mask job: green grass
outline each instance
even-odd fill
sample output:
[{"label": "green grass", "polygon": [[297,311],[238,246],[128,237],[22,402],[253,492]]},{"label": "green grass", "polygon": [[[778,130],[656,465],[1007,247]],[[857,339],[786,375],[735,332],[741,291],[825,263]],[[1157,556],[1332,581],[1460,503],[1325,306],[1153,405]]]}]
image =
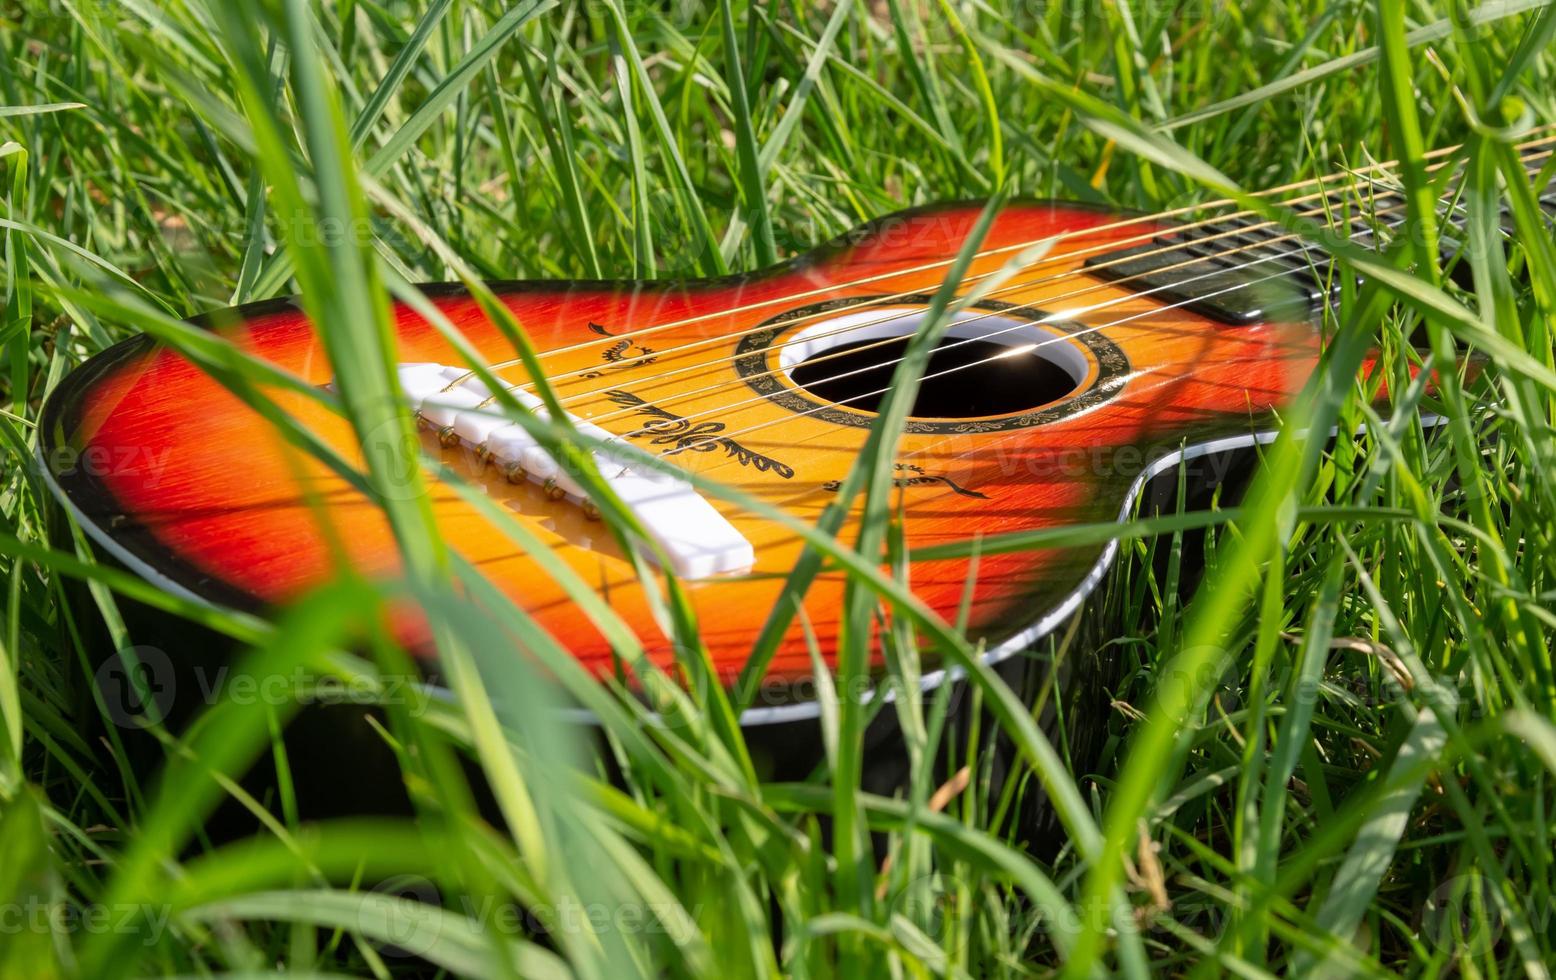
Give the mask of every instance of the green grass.
[{"label": "green grass", "polygon": [[[1556,953],[1552,842],[1556,771],[1556,243],[1509,146],[1528,126],[1556,121],[1556,7],[1270,0],[1248,4],[870,2],[742,4],[440,0],[429,2],[0,0],[0,233],[5,237],[0,335],[0,976],[399,973],[432,967],[465,976],[1285,973],[1544,976]],[[1255,190],[1396,156],[1416,233],[1379,257],[1331,243],[1356,272],[1329,324],[1330,355],[1240,504],[1206,520],[1165,518],[1117,529],[1125,556],[1096,611],[1121,674],[1100,760],[1071,761],[1066,724],[1045,727],[988,671],[972,672],[987,718],[957,750],[972,778],[938,813],[927,802],[954,771],[932,763],[946,704],[904,701],[900,713],[914,764],[908,793],[888,800],[858,790],[864,708],[824,695],[829,767],[805,785],[763,781],[734,722],[740,701],[709,685],[690,607],[673,583],[657,598],[693,685],[651,677],[652,720],[638,702],[595,684],[522,612],[490,599],[475,571],[443,547],[404,455],[410,419],[392,410],[387,295],[416,299],[406,283],[453,278],[686,277],[757,267],[914,203],[1012,193],[1162,210]],[[323,325],[343,413],[370,446],[361,484],[379,495],[407,561],[402,583],[335,582],[268,623],[194,607],[97,562],[85,540],[51,513],[34,450],[40,401],[73,365],[135,330],[155,331],[252,399],[259,368],[177,322],[186,315],[295,292]],[[187,734],[152,727],[164,761],[136,766],[90,674],[103,645],[136,647],[118,604],[130,598],[233,637],[256,677],[308,670],[377,691],[419,818],[302,823],[285,779],[266,800],[252,800],[230,778],[263,755],[287,766],[277,737],[296,706],[217,697]],[[884,428],[840,494],[873,515],[857,543],[814,529],[794,587],[830,560],[852,581],[838,690],[863,668],[865,628],[882,603],[894,609],[896,669],[911,677],[920,644],[972,663],[977,651],[872,560],[896,546]],[[428,609],[457,702],[421,704],[390,696],[407,662],[375,629],[383,604],[407,596]],[[1464,141],[1468,289],[1438,269],[1423,150]],[[1043,783],[1064,830],[1055,854],[1029,855],[988,772],[996,727],[1017,747],[1016,785]],[[512,649],[516,639],[603,723],[619,782],[547,710],[559,698]],[[255,837],[212,846],[201,825],[225,796],[265,816]],[[1184,533],[1208,523],[1212,560],[1190,601],[1176,588]],[[1451,364],[1468,347],[1485,359],[1482,377],[1411,384],[1411,363]],[[642,648],[581,582],[562,579],[631,663]],[[477,765],[503,820],[483,820],[461,758]],[[889,414],[905,410],[921,359],[912,356]],[[1357,379],[1360,356],[1376,345],[1383,377]],[[573,432],[536,427],[558,451],[578,452]],[[1369,407],[1381,379],[1392,393],[1386,418]],[[605,501],[611,527],[630,534],[631,516]],[[889,868],[871,854],[869,831],[886,835]],[[1425,413],[1450,420],[1430,439],[1415,422]],[[1335,445],[1304,433],[1368,429]],[[1496,233],[1504,201],[1517,232]],[[1038,548],[1032,537],[980,547]]]}]

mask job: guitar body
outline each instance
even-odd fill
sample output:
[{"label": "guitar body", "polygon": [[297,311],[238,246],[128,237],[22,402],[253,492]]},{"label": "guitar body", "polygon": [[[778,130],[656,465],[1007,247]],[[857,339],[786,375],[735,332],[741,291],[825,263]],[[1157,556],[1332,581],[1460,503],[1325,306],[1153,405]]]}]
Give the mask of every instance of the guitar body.
[{"label": "guitar body", "polygon": [[[1249,443],[1308,379],[1320,351],[1319,331],[1311,322],[1225,324],[1082,271],[1086,259],[1139,242],[1154,226],[1099,209],[1019,201],[998,215],[961,289],[988,291],[959,315],[940,351],[960,340],[979,364],[934,360],[896,456],[897,485],[907,545],[914,550],[989,535],[1118,519],[1149,475],[1173,466],[1182,451]],[[565,409],[631,443],[812,523],[833,499],[870,433],[872,395],[846,401],[838,384],[876,385],[902,351],[891,338],[912,329],[978,219],[979,205],[947,205],[883,218],[807,255],[759,273],[700,282],[514,282],[493,286],[528,334]],[[397,548],[383,513],[336,474],[283,440],[266,420],[182,356],[141,336],[105,351],[63,382],[47,405],[40,450],[62,498],[93,537],[150,580],[218,605],[256,610],[288,601],[346,562],[370,576],[396,573]],[[970,594],[969,630],[997,660],[1019,651],[1080,605],[1112,559],[1111,545],[912,562],[910,588],[925,604],[952,621]],[[427,431],[424,445],[534,532],[604,597],[664,666],[675,660],[634,574],[607,530],[582,508],[526,480],[512,482],[472,447]],[[712,660],[725,680],[737,676],[803,547],[792,530],[704,495],[753,549],[752,567],[686,582]],[[608,645],[558,582],[451,486],[433,482],[433,505],[444,539],[600,674],[616,669]],[[321,342],[298,307],[283,300],[233,310],[214,328],[244,350],[321,387],[333,376]],[[513,360],[513,346],[461,289],[433,286],[427,294],[489,364]],[[265,393],[348,460],[361,459],[356,435],[339,416],[299,393],[278,388]],[[798,620],[767,673],[776,703],[800,710],[812,661]],[[401,305],[394,318],[401,362],[465,363],[434,326]],[[809,590],[803,614],[824,656],[834,652],[845,578],[826,573]],[[425,628],[413,612],[396,626],[412,649],[426,648]],[[497,371],[510,384],[526,382],[522,368]]]}]

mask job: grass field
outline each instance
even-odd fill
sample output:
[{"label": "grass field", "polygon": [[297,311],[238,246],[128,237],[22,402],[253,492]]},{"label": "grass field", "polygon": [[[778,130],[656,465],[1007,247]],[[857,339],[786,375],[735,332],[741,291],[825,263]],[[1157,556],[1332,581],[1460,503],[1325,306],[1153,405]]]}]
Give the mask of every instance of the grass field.
[{"label": "grass field", "polygon": [[[0,977],[401,973],[435,969],[466,976],[1301,974],[1545,976],[1556,957],[1556,668],[1556,241],[1509,146],[1556,118],[1556,9],[1533,3],[1078,0],[871,0],[709,5],[621,0],[337,0],[0,0],[0,233],[5,237],[0,326]],[[51,512],[34,448],[39,404],[70,367],[139,329],[191,345],[177,319],[245,301],[301,292],[361,390],[383,389],[383,292],[413,281],[496,278],[682,277],[761,267],[903,206],[1010,191],[1157,211],[1396,157],[1415,222],[1381,259],[1346,251],[1347,269],[1373,266],[1333,313],[1334,356],[1237,508],[1213,528],[1210,566],[1187,603],[1154,558],[1181,538],[1132,534],[1101,614],[1122,672],[1101,758],[1072,771],[1060,733],[1011,724],[1022,778],[1062,788],[1065,842],[1041,860],[1025,852],[980,759],[990,730],[962,748],[972,780],[935,812],[928,797],[951,777],[917,741],[913,794],[891,801],[844,787],[766,783],[752,775],[715,699],[685,694],[669,723],[650,722],[631,698],[590,693],[623,776],[613,784],[545,709],[556,699],[521,659],[501,655],[455,585],[470,573],[443,550],[415,494],[384,502],[407,555],[405,583],[338,582],[268,623],[189,606],[106,566]],[[284,781],[269,800],[246,799],[230,778],[260,755],[287,766],[276,733],[293,709],[286,701],[215,696],[189,735],[153,727],[165,764],[131,767],[123,729],[93,679],[96,633],[133,650],[119,603],[147,601],[239,641],[257,676],[306,670],[377,692],[406,670],[401,652],[365,636],[385,600],[410,595],[432,611],[458,702],[388,706],[384,735],[400,753],[419,819],[301,823]],[[1422,152],[1464,142],[1468,279],[1450,281],[1437,263]],[[1387,423],[1354,373],[1358,346],[1378,345],[1389,379],[1473,346],[1487,367],[1473,383],[1395,384]],[[264,830],[237,843],[208,844],[201,825],[232,794],[264,816]],[[516,613],[501,624],[556,666],[567,650]],[[834,821],[881,831],[892,861],[822,831]],[[479,766],[504,820],[481,819],[459,758]],[[384,448],[369,453],[370,481],[402,462]],[[857,744],[860,712],[845,711],[835,739]],[[1368,431],[1331,447],[1303,431]],[[66,591],[85,582],[90,601],[68,607]],[[1494,233],[1503,201],[1517,231]],[[935,703],[902,708],[934,724]],[[1427,438],[1421,417],[1450,420]]]}]

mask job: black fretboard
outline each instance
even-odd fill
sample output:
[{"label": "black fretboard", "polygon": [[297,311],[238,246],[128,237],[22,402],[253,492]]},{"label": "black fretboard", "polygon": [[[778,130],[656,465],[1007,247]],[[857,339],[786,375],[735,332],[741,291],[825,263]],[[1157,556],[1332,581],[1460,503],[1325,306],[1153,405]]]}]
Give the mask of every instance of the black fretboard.
[{"label": "black fretboard", "polygon": [[[1333,273],[1333,259],[1324,249],[1261,217],[1247,216],[1194,223],[1158,234],[1142,244],[1092,257],[1083,265],[1087,272],[1174,307],[1180,307],[1223,323],[1238,325],[1311,319],[1338,296],[1339,280]],[[1393,189],[1371,193],[1362,202],[1348,189],[1292,204],[1295,213],[1329,224],[1354,242],[1369,247],[1405,222],[1405,201]],[[1445,200],[1439,212],[1443,227],[1440,242],[1445,263],[1458,251],[1463,209]],[[1538,200],[1548,217],[1556,217],[1556,186],[1554,182]],[[1501,214],[1504,233],[1512,230],[1506,204]]]}]

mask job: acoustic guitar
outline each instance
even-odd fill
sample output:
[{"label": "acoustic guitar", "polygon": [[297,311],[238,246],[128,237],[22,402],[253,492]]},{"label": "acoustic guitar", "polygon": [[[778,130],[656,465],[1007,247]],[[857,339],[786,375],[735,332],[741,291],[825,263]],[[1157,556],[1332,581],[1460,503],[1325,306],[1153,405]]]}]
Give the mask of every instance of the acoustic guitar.
[{"label": "acoustic guitar", "polygon": [[[949,203],[883,217],[796,259],[754,273],[700,281],[493,282],[490,287],[530,339],[547,383],[601,478],[641,527],[626,553],[567,455],[550,450],[542,428],[558,424],[501,326],[460,286],[425,286],[426,299],[490,369],[484,380],[430,318],[402,303],[392,311],[402,396],[420,423],[424,448],[455,480],[433,481],[431,505],[445,541],[602,677],[621,669],[609,644],[544,563],[492,520],[492,506],[519,522],[550,555],[592,584],[666,668],[676,659],[653,616],[639,569],[683,581],[719,678],[736,679],[805,544],[793,529],[709,491],[713,480],[812,525],[834,500],[860,453],[909,340],[919,332],[984,207]],[[1144,216],[1052,201],[1008,201],[971,255],[900,438],[893,477],[908,554],[974,537],[1115,520],[1128,515],[1148,481],[1191,458],[1260,442],[1312,373],[1322,348],[1321,317],[1343,278],[1326,251],[1257,213],[1220,206]],[[259,412],[180,352],[140,335],[96,355],[58,385],[43,413],[39,449],[57,497],[100,547],[157,586],[216,606],[263,611],[300,595],[346,562],[366,576],[394,576],[400,559],[383,511],[343,475],[284,440]],[[951,622],[961,614],[991,663],[1026,650],[1081,606],[1114,561],[1116,544],[909,561],[907,580],[918,599]],[[751,726],[814,714],[804,686],[813,669],[807,628],[825,658],[835,653],[846,576],[824,569],[805,595],[802,613],[764,670],[768,693],[741,720]],[[1354,243],[1373,244],[1405,220],[1392,166],[1378,165],[1268,193],[1297,215],[1326,221]],[[296,302],[277,299],[201,318],[223,340],[326,393],[335,380],[319,336]],[[345,459],[361,459],[357,436],[328,402],[279,384],[260,392]],[[428,649],[427,628],[413,611],[394,625],[412,651]],[[1549,138],[1520,148],[1530,172],[1542,172],[1553,145]],[[1443,201],[1444,247],[1455,250],[1452,194]],[[925,663],[925,687],[944,681],[943,665]],[[1442,150],[1429,166],[1452,169],[1460,159]],[[836,535],[853,541],[852,519]]]}]

